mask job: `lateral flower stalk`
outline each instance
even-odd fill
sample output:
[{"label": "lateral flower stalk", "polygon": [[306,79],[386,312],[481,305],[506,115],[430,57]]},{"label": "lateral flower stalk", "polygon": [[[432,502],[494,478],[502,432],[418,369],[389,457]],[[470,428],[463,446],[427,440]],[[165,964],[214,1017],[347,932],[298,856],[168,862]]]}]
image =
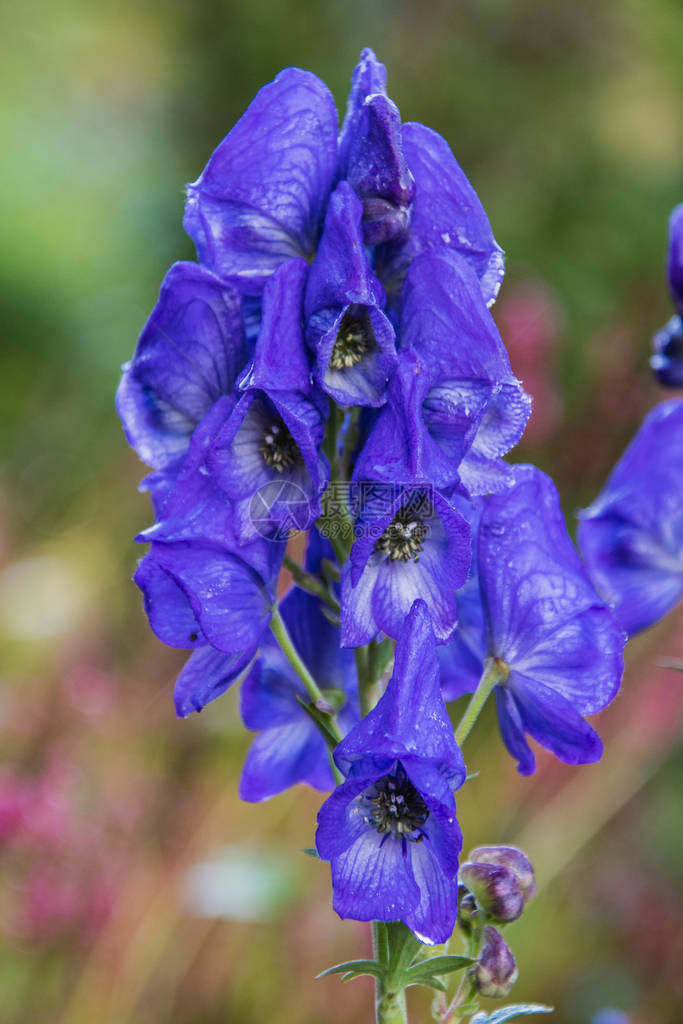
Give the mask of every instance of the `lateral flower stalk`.
[{"label": "lateral flower stalk", "polygon": [[455,740],[461,747],[474,725],[488,698],[495,686],[504,684],[508,677],[510,670],[508,665],[499,658],[491,658],[486,661],[484,670],[479,683],[467,706],[462,718],[455,731]]}]

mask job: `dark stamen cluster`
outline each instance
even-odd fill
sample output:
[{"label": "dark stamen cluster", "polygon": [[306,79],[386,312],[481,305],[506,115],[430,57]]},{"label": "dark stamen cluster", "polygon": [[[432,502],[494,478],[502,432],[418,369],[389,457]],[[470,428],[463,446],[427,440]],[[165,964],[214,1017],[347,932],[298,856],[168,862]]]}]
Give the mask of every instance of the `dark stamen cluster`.
[{"label": "dark stamen cluster", "polygon": [[375,547],[376,551],[387,556],[392,560],[399,560],[405,562],[413,559],[417,562],[422,551],[427,532],[427,528],[417,514],[409,509],[401,508],[376,542]]},{"label": "dark stamen cluster", "polygon": [[374,346],[374,337],[369,317],[366,310],[358,312],[351,308],[343,317],[330,358],[330,368],[338,370],[348,369],[360,362],[363,358]]},{"label": "dark stamen cluster", "polygon": [[259,449],[267,465],[273,468],[279,473],[293,465],[300,457],[299,449],[289,430],[282,420],[279,419],[270,423],[263,432],[261,444]]},{"label": "dark stamen cluster", "polygon": [[365,792],[363,798],[367,813],[364,820],[371,825],[381,834],[391,834],[398,838],[419,841],[422,837],[422,827],[429,816],[429,809],[420,794],[407,777],[404,768],[399,764],[395,774],[384,776]]}]

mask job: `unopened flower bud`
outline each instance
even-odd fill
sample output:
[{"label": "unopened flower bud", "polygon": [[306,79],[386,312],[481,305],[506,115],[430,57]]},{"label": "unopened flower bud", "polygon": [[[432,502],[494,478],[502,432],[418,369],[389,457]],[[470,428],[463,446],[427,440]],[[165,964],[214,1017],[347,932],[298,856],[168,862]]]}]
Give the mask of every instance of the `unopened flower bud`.
[{"label": "unopened flower bud", "polygon": [[518,848],[511,846],[483,846],[473,849],[469,856],[469,861],[488,863],[505,867],[514,873],[518,880],[525,902],[531,899],[536,894],[536,884],[533,866],[526,855]]},{"label": "unopened flower bud", "polygon": [[458,916],[457,920],[460,928],[465,935],[470,935],[472,931],[478,913],[479,913],[476,902],[472,894],[464,885],[460,885],[458,889]]},{"label": "unopened flower bud", "polygon": [[479,960],[474,970],[474,978],[477,990],[482,996],[493,998],[504,998],[509,994],[519,975],[514,957],[499,931],[492,926],[486,926],[484,930],[482,948]]},{"label": "unopened flower bud", "polygon": [[460,868],[460,880],[472,893],[481,909],[497,921],[506,922],[516,920],[522,913],[524,906],[524,899],[517,876],[506,867],[480,862],[467,862]]}]

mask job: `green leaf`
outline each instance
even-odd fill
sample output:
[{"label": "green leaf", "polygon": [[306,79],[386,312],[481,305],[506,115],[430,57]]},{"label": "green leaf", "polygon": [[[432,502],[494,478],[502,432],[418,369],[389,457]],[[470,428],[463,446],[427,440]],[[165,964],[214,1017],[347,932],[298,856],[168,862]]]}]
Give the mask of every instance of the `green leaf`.
[{"label": "green leaf", "polygon": [[503,1007],[489,1014],[483,1012],[477,1014],[471,1019],[470,1024],[502,1024],[515,1018],[537,1014],[553,1012],[553,1008],[538,1004],[516,1004]]},{"label": "green leaf", "polygon": [[316,976],[316,980],[331,974],[340,973],[345,976],[341,979],[344,981],[365,975],[370,975],[379,978],[383,978],[385,973],[384,967],[375,960],[357,960],[336,965],[322,972]]},{"label": "green leaf", "polygon": [[433,976],[425,977],[418,980],[411,980],[407,974],[404,979],[404,988],[419,985],[432,988],[444,992],[446,991],[446,985],[439,979]]},{"label": "green leaf", "polygon": [[338,627],[340,626],[340,617],[336,612],[325,604],[320,604],[320,610],[323,615],[333,626]]},{"label": "green leaf", "polygon": [[425,985],[444,991],[446,986],[439,980],[437,976],[461,970],[475,963],[473,959],[467,957],[446,955],[435,957],[416,963],[407,970],[403,978],[404,987],[415,985]]},{"label": "green leaf", "polygon": [[428,970],[430,974],[441,975],[462,969],[477,963],[474,959],[464,956],[444,955],[431,958],[421,961],[410,968],[410,973]]},{"label": "green leaf", "polygon": [[339,582],[341,576],[340,571],[337,565],[326,557],[321,560],[321,567],[324,574],[330,582]]},{"label": "green leaf", "polygon": [[674,670],[683,672],[683,659],[665,657],[658,659],[657,664],[659,667],[668,668]]},{"label": "green leaf", "polygon": [[304,848],[300,851],[309,857],[320,860],[321,859],[316,849],[314,848]]}]

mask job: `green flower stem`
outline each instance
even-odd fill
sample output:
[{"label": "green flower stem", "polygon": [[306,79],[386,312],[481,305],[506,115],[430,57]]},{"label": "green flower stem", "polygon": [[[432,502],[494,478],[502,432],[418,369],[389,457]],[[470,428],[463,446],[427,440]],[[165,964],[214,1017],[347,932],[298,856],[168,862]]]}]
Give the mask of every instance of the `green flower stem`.
[{"label": "green flower stem", "polygon": [[[348,557],[353,535],[353,524],[347,508],[335,504],[334,510],[329,508],[329,488],[323,498],[323,514],[315,523],[321,534],[329,539],[340,568]],[[329,413],[322,446],[330,465],[330,484],[337,484],[346,480],[345,474],[341,472],[340,459],[337,440],[345,418],[345,413],[330,397],[329,402]]]},{"label": "green flower stem", "polygon": [[389,637],[380,642],[373,640],[367,645],[355,650],[355,654],[361,712],[364,716],[373,708],[377,700],[377,685],[393,660],[394,650],[394,643]]},{"label": "green flower stem", "polygon": [[338,614],[340,610],[340,604],[322,581],[312,574],[307,572],[291,558],[287,555],[284,556],[283,564],[291,574],[297,586],[309,593],[317,597],[324,602]]},{"label": "green flower stem", "polygon": [[[477,991],[475,981],[474,969],[463,973],[461,980],[453,1000],[440,1020],[440,1024],[452,1024],[475,1012],[476,1008]],[[484,925],[483,919],[479,926],[475,925],[467,941],[466,955],[474,960],[478,960],[481,953]]]},{"label": "green flower stem", "polygon": [[[322,536],[328,539],[332,547],[340,569],[348,558],[353,539],[353,521],[347,506],[343,490],[338,487],[334,490],[334,486],[344,482],[332,477],[330,483],[323,497],[323,514],[315,523]],[[331,500],[333,492],[335,496],[334,502]]]},{"label": "green flower stem", "polygon": [[383,993],[381,985],[378,981],[376,988],[376,998],[375,1007],[377,1024],[407,1024],[407,1012],[405,990],[393,993]]},{"label": "green flower stem", "polygon": [[455,731],[455,738],[458,745],[462,746],[478,717],[487,699],[495,686],[504,683],[509,676],[510,668],[502,659],[494,658],[488,658],[485,663],[484,671],[476,689],[471,698],[463,716]]},{"label": "green flower stem", "polygon": [[[377,978],[375,982],[375,1012],[376,1024],[407,1024],[407,1014],[405,990],[394,991],[390,980]],[[384,966],[388,966],[390,959],[390,952],[388,928],[385,922],[372,921],[373,950],[375,959]]]},{"label": "green flower stem", "polygon": [[302,682],[316,709],[329,716],[329,720],[326,724],[329,732],[338,744],[342,738],[334,719],[329,713],[329,704],[299,654],[287,630],[278,608],[274,605],[271,621],[271,629],[283,652]]},{"label": "green flower stem", "polygon": [[372,938],[374,958],[381,964],[386,965],[389,961],[389,944],[386,923],[382,921],[372,921]]}]

